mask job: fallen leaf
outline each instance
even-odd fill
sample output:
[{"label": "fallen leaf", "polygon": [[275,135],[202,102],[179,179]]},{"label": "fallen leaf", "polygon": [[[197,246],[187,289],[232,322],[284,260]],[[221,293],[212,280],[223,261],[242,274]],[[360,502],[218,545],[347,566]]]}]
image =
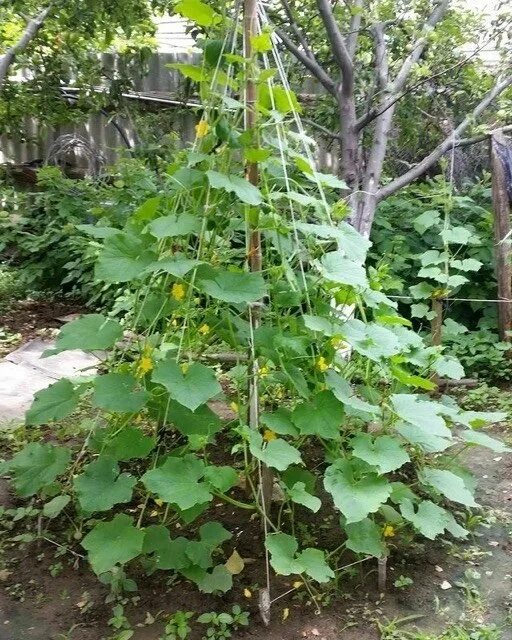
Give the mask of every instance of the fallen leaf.
[{"label": "fallen leaf", "polygon": [[243,592],[244,596],[247,598],[251,598],[252,596],[252,592],[247,588],[245,588]]},{"label": "fallen leaf", "polygon": [[452,586],[447,580],[445,580],[441,583],[440,588],[443,590],[447,590],[453,587]]},{"label": "fallen leaf", "polygon": [[284,622],[289,616],[289,608],[284,608],[282,614],[282,621]]},{"label": "fallen leaf", "polygon": [[243,571],[244,567],[244,561],[235,549],[228,559],[225,564],[227,571],[233,575],[238,575]]}]

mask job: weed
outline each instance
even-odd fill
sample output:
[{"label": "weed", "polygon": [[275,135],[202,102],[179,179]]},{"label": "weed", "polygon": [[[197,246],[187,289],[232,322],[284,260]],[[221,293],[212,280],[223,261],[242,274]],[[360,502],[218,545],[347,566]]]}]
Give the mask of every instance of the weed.
[{"label": "weed", "polygon": [[247,626],[249,623],[249,613],[242,611],[240,606],[234,604],[231,613],[222,613],[218,614],[214,612],[202,614],[197,620],[199,623],[208,625],[203,640],[225,640],[232,637],[233,631],[235,631],[241,626]]},{"label": "weed", "polygon": [[413,580],[409,577],[401,575],[393,583],[395,587],[400,589],[404,589],[412,585],[413,584]]},{"label": "weed", "polygon": [[186,640],[192,630],[189,624],[189,621],[195,613],[189,611],[187,612],[179,610],[169,617],[165,626],[164,633],[160,640]]}]

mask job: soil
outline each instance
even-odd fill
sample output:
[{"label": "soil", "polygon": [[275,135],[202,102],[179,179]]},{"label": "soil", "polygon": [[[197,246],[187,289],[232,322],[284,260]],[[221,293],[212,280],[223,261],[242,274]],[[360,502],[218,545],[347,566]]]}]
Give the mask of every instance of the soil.
[{"label": "soil", "polygon": [[20,342],[26,342],[40,335],[46,330],[62,326],[63,322],[58,319],[77,313],[84,312],[83,303],[71,300],[65,301],[57,301],[50,299],[29,299],[12,302],[10,308],[0,313],[0,327],[5,329],[14,334],[20,334],[21,338]]},{"label": "soil", "polygon": [[[167,585],[161,573],[148,577],[142,574],[131,576],[137,581],[136,604],[126,603],[125,613],[135,627],[134,640],[157,640],[162,636],[162,619],[178,610],[201,612],[229,610],[235,602],[251,613],[251,627],[236,632],[235,638],[265,638],[269,640],[292,640],[304,638],[314,640],[374,640],[380,636],[375,622],[397,621],[403,626],[438,632],[451,623],[464,619],[503,626],[505,640],[512,639],[512,628],[509,621],[512,605],[512,456],[498,455],[484,449],[474,448],[466,462],[480,482],[478,498],[491,523],[477,529],[470,540],[462,544],[428,542],[408,548],[407,556],[392,555],[388,563],[388,591],[383,598],[376,591],[376,568],[373,560],[359,565],[355,574],[341,582],[337,596],[325,604],[318,616],[304,589],[278,599],[272,607],[272,620],[269,627],[264,627],[259,618],[256,584],[264,584],[263,559],[259,550],[261,533],[257,521],[241,521],[239,512],[218,504],[218,520],[234,533],[233,544],[247,563],[233,590],[222,597],[206,596],[185,581]],[[65,639],[96,640],[110,637],[112,631],[107,625],[112,605],[104,602],[109,590],[99,583],[83,562],[66,555],[56,558],[57,547],[44,543],[39,547],[34,543],[27,546],[4,547],[4,570],[0,572],[0,639],[5,640],[61,640]],[[273,599],[290,589],[293,580],[273,577],[271,586]],[[468,591],[471,581],[464,573],[469,569],[477,571],[481,577],[473,580],[480,595],[471,599]],[[401,574],[410,577],[414,584],[404,589],[394,588],[393,583]],[[12,498],[4,484],[0,492],[0,503],[8,507]],[[57,577],[51,576],[49,567],[60,561],[65,566]],[[196,629],[190,640],[199,640],[201,629]],[[250,589],[251,598],[244,596],[244,589]],[[69,636],[64,635],[75,627]]]}]

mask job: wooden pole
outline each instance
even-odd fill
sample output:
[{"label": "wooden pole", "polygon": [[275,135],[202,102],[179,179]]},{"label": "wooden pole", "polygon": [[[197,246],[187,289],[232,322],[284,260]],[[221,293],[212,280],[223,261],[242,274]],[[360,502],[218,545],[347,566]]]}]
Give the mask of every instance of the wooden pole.
[{"label": "wooden pole", "polygon": [[[442,342],[443,305],[443,299],[438,297],[436,298],[432,298],[432,310],[435,314],[431,321],[431,342],[433,346],[441,346]],[[432,377],[432,381],[439,387],[439,376],[435,373]],[[434,395],[437,393],[437,389],[433,391]]]},{"label": "wooden pole", "polygon": [[496,132],[490,138],[490,154],[491,158],[493,217],[494,221],[495,256],[498,299],[504,302],[498,302],[498,325],[500,340],[509,342],[511,339],[508,333],[512,328],[512,307],[510,301],[512,297],[512,272],[510,244],[512,240],[510,236],[511,229],[510,220],[510,205],[507,191],[505,174],[502,162],[495,146],[504,140],[503,134]]},{"label": "wooden pole", "polygon": [[[249,426],[255,430],[259,429],[260,402],[259,397],[258,362],[251,357],[249,367]],[[257,0],[244,0],[244,55],[247,60],[251,60],[253,52],[251,39],[258,32],[257,11]],[[250,216],[247,222],[248,238],[248,252],[247,259],[251,272],[260,272],[262,267],[261,233]],[[246,108],[245,113],[245,130],[253,130],[256,124],[256,86],[251,76],[251,67],[249,62],[245,91]],[[263,512],[267,513],[271,505],[273,484],[273,476],[270,469],[262,464],[260,483],[260,499]],[[256,186],[259,181],[258,163],[249,161],[246,165],[246,179],[252,184]],[[253,332],[260,326],[261,304],[257,303],[251,307],[250,320]]]}]

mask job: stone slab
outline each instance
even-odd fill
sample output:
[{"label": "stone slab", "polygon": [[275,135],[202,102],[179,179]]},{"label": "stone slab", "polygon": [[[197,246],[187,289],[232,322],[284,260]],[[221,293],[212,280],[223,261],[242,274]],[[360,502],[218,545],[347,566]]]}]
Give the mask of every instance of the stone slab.
[{"label": "stone slab", "polygon": [[0,424],[4,425],[10,422],[19,422],[23,420],[25,412],[31,405],[35,393],[53,383],[55,379],[41,371],[25,364],[17,364],[5,360],[0,363]]},{"label": "stone slab", "polygon": [[69,378],[75,378],[80,376],[94,374],[99,363],[100,359],[95,355],[78,350],[65,351],[55,355],[44,358],[41,357],[44,351],[55,347],[55,341],[51,341],[39,339],[34,339],[20,347],[6,356],[5,360],[17,364],[24,364],[32,367],[57,380],[64,377]]}]

